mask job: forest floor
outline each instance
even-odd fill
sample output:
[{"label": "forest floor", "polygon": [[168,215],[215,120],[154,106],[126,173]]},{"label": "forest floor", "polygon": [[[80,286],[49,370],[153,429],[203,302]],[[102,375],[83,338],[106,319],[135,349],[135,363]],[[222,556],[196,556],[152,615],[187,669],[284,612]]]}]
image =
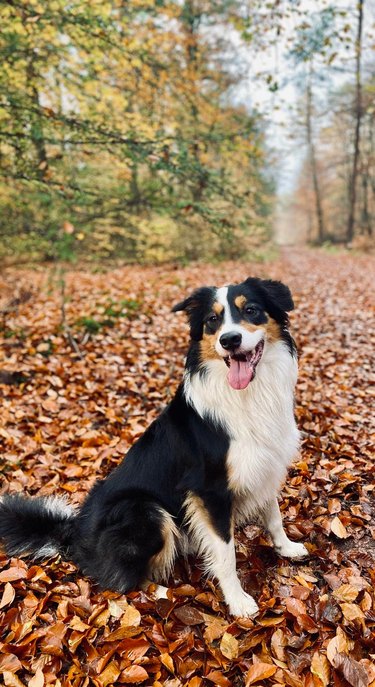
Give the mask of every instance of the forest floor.
[{"label": "forest floor", "polygon": [[301,450],[280,496],[284,522],[291,538],[306,543],[311,558],[298,564],[276,556],[265,533],[253,524],[236,533],[239,574],[246,590],[254,595],[261,609],[255,620],[235,620],[228,615],[216,582],[205,578],[195,560],[177,563],[167,599],[154,601],[152,587],[123,596],[99,590],[70,563],[54,558],[39,564],[0,555],[0,677],[5,685],[30,687],[140,684],[146,687],[285,685],[292,687],[375,686],[375,524],[373,455],[371,451],[371,374],[374,369],[373,287],[375,259],[288,249],[275,261],[266,264],[232,263],[178,267],[121,267],[108,272],[66,271],[63,281],[48,269],[6,269],[1,276],[1,359],[0,384],[2,406],[0,427],[2,480],[1,491],[67,495],[73,503],[80,503],[97,478],[108,473],[171,397],[181,377],[189,332],[182,315],[173,315],[170,308],[196,286],[240,281],[250,275],[281,279],[290,286],[297,306],[290,319],[300,354],[300,370],[295,408],[302,437]]}]

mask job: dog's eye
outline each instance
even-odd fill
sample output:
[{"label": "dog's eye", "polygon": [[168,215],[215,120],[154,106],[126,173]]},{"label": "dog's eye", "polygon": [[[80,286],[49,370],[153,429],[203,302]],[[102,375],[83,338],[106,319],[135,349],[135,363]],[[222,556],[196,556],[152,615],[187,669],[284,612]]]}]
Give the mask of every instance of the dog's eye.
[{"label": "dog's eye", "polygon": [[258,314],[259,310],[260,309],[256,306],[252,305],[249,305],[245,307],[245,313],[249,315],[254,315]]},{"label": "dog's eye", "polygon": [[209,317],[207,321],[210,323],[214,323],[218,321],[218,319],[217,315],[213,315],[209,316]]}]

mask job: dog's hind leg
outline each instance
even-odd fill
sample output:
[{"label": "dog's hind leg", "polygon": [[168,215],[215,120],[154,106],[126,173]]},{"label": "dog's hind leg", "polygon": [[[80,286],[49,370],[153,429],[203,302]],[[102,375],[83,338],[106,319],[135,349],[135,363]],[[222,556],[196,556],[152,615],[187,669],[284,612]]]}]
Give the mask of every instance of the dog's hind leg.
[{"label": "dog's hind leg", "polygon": [[283,557],[298,559],[310,555],[304,544],[291,541],[287,536],[284,529],[281,515],[277,499],[275,498],[265,506],[262,514],[265,527],[270,534],[276,551]]},{"label": "dog's hind leg", "polygon": [[172,568],[176,552],[175,538],[178,533],[172,518],[157,502],[144,498],[119,498],[106,512],[105,516],[98,519],[93,530],[85,531],[85,514],[82,515],[82,528],[74,552],[73,558],[86,574],[98,582],[102,589],[110,589],[123,593],[142,586],[145,579],[151,576],[166,579]]}]

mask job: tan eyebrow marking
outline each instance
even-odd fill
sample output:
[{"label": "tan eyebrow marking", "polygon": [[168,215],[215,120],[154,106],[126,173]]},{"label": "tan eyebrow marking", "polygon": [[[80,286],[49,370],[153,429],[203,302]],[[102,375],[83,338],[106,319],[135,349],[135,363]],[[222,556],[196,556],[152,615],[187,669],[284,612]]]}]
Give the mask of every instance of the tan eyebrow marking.
[{"label": "tan eyebrow marking", "polygon": [[247,302],[247,298],[243,295],[238,295],[234,300],[234,302],[236,306],[238,309],[242,309],[246,303]]},{"label": "tan eyebrow marking", "polygon": [[220,303],[219,302],[215,302],[212,308],[216,315],[221,316],[224,310],[224,306]]}]

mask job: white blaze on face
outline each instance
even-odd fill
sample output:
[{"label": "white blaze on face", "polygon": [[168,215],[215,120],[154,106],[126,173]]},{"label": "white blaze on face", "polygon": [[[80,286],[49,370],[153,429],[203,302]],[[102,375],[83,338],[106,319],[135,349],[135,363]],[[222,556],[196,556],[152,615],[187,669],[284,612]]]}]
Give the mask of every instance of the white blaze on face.
[{"label": "white blaze on face", "polygon": [[229,303],[228,300],[228,287],[222,287],[217,289],[216,296],[217,301],[224,307],[224,317],[223,324],[220,328],[217,334],[217,338],[215,348],[218,354],[222,357],[227,357],[229,352],[220,345],[220,338],[224,333],[235,332],[241,334],[242,338],[241,346],[238,348],[236,352],[245,354],[253,350],[255,347],[264,337],[262,329],[258,329],[253,332],[251,332],[240,324],[233,321]]}]

